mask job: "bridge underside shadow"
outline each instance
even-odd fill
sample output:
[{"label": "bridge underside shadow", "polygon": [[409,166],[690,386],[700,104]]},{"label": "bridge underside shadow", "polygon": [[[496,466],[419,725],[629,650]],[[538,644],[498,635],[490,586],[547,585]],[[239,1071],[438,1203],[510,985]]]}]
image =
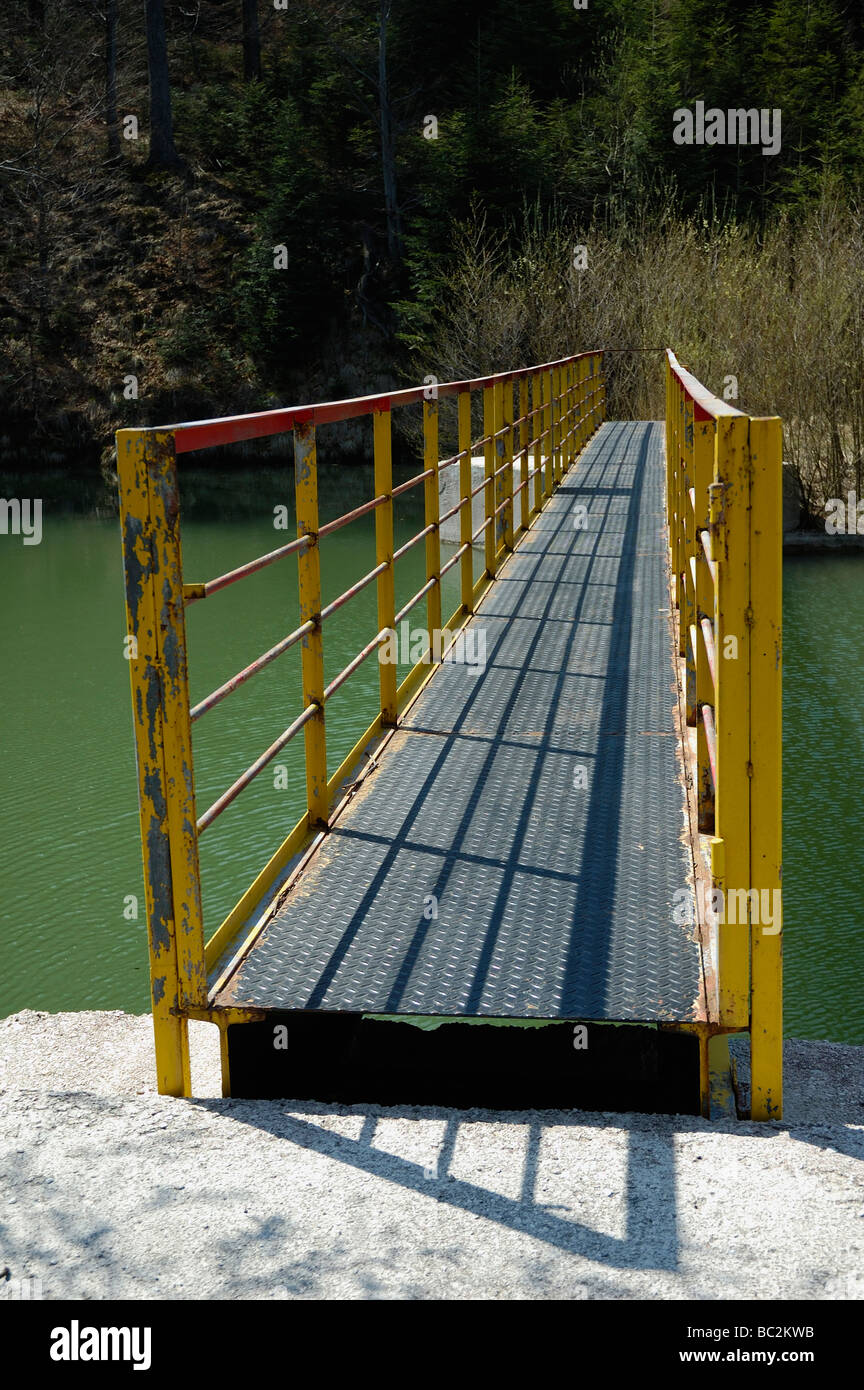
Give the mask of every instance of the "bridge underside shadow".
[{"label": "bridge underside shadow", "polygon": [[[676,922],[676,907],[692,879],[666,566],[662,426],[650,421],[604,424],[484,597],[471,624],[485,635],[486,664],[445,663],[427,684],[357,792],[214,1002],[268,1009],[268,1021],[228,1029],[232,1094],[458,1104],[580,1104],[593,1107],[699,1111],[696,1039],[659,1031],[659,1024],[699,1020],[703,962],[693,927]],[[480,1024],[491,1019],[549,1024],[519,1029]],[[380,1020],[382,1015],[422,1017],[427,1028]],[[274,1027],[284,1027],[287,1047],[273,1048]]]}]

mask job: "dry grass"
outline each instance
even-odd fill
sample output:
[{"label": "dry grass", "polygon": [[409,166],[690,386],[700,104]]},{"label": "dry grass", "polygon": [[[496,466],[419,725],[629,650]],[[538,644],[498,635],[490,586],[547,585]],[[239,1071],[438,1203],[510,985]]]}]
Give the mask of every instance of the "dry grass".
[{"label": "dry grass", "polygon": [[[669,208],[645,215],[636,226],[610,228],[598,223],[586,232],[557,221],[544,223],[529,213],[509,237],[491,235],[480,216],[459,232],[446,303],[431,345],[432,368],[441,379],[475,375],[597,347],[606,347],[610,417],[658,418],[663,410],[662,353],[631,350],[673,346],[681,360],[711,389],[722,395],[727,377],[737,378],[739,407],[753,414],[779,414],[784,422],[784,455],[798,471],[811,514],[818,513],[825,499],[852,487],[861,492],[864,430],[864,213],[828,194],[797,223],[785,215],[761,230],[701,215],[685,217]],[[588,247],[588,269],[575,270],[572,255],[578,242]]]}]

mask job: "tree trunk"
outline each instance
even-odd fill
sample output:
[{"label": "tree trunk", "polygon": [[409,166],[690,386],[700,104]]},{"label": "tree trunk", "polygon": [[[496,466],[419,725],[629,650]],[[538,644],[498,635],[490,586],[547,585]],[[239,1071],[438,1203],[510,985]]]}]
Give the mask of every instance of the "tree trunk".
[{"label": "tree trunk", "polygon": [[174,144],[169,70],[167,58],[164,0],[145,0],[145,7],[150,103],[150,149],[147,165],[151,168],[178,168],[183,166]]},{"label": "tree trunk", "polygon": [[379,44],[378,85],[382,170],[384,189],[388,253],[391,261],[396,265],[401,259],[401,229],[397,195],[395,155],[387,67],[387,28],[392,6],[392,0],[382,0],[379,19]]},{"label": "tree trunk", "polygon": [[247,82],[261,78],[260,36],[258,10],[258,0],[242,0],[244,78]]},{"label": "tree trunk", "polygon": [[106,0],[105,17],[105,103],[108,153],[110,158],[120,155],[120,140],[118,123],[116,81],[118,10],[118,0]]}]

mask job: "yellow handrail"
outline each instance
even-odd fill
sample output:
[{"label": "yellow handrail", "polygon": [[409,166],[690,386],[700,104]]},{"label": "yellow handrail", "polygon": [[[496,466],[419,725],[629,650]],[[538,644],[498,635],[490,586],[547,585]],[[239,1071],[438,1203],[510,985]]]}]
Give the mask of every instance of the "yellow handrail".
[{"label": "yellow handrail", "polygon": [[666,450],[669,547],[678,619],[679,655],[685,659],[687,723],[697,726],[697,787],[699,831],[711,837],[712,902],[722,905],[718,927],[718,1015],[723,1030],[749,1029],[751,1038],[752,1117],[771,1120],[782,1116],[782,971],[781,844],[782,538],[782,428],[779,418],[751,418],[711,394],[668,351],[666,369]]}]

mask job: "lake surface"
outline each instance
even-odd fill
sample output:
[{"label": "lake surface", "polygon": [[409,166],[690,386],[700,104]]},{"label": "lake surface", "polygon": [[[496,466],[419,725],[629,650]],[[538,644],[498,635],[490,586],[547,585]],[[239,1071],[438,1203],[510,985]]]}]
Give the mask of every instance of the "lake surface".
[{"label": "lake surface", "polygon": [[[123,655],[125,620],[119,529],[116,518],[72,515],[46,503],[41,545],[24,547],[16,537],[0,536],[0,698],[3,710],[0,901],[0,1016],[24,1009],[148,1009],[147,952],[128,667]],[[784,895],[786,930],[786,1034],[864,1044],[860,980],[864,946],[864,908],[858,886],[864,876],[858,771],[864,756],[864,712],[861,701],[864,557],[810,556],[785,562]],[[301,734],[201,837],[201,864],[207,932],[214,930],[302,813],[305,794]],[[292,504],[291,467],[244,474],[182,474],[184,573],[188,581],[210,578],[287,540],[290,533],[273,529],[273,507]],[[297,567],[293,556],[188,610],[192,701],[200,699],[297,625]],[[194,744],[199,815],[295,717],[300,707],[299,651],[293,650],[258,675],[195,725]],[[327,705],[328,760],[331,773],[375,716],[379,674],[372,656]],[[326,602],[374,566],[374,519],[366,517],[322,541],[322,586]],[[325,624],[325,677],[330,681],[377,630],[375,583]],[[371,469],[326,467],[321,476],[322,522],[371,497]],[[397,564],[397,608],[424,583],[423,543]],[[422,489],[414,489],[396,505],[397,546],[422,526]],[[448,617],[458,603],[458,565],[445,577],[444,612]],[[129,918],[131,898],[139,899],[138,920]],[[425,606],[417,606],[414,623],[425,623]]]}]

